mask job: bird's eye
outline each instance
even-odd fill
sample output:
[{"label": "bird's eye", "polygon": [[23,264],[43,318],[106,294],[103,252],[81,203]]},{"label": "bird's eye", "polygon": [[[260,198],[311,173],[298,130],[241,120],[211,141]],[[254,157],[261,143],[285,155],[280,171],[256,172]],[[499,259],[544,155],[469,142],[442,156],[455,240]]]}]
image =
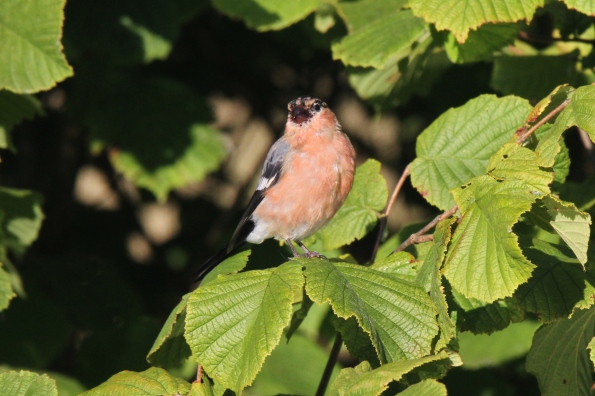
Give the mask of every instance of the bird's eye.
[{"label": "bird's eye", "polygon": [[320,112],[322,108],[322,107],[319,103],[315,103],[317,104],[314,104],[313,108],[316,112]]}]

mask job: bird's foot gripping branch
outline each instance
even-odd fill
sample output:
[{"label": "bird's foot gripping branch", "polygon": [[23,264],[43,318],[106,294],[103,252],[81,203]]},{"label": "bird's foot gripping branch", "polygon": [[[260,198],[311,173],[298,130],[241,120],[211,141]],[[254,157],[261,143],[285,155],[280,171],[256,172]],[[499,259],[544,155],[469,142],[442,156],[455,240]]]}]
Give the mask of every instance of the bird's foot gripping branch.
[{"label": "bird's foot gripping branch", "polygon": [[[200,287],[185,296],[168,319],[147,358],[154,366],[169,367],[189,358],[201,366],[201,379],[190,384],[157,367],[141,373],[122,372],[87,394],[92,395],[129,383],[138,386],[160,385],[179,394],[222,395],[227,388],[239,394],[254,383],[270,355],[283,346],[294,341],[299,328],[320,305],[330,304],[329,322],[340,335],[351,356],[359,362],[354,368],[344,368],[329,382],[330,369],[321,382],[330,383],[327,395],[379,394],[392,382],[396,393],[445,395],[445,386],[438,381],[458,360],[458,338],[466,332],[485,335],[503,330],[512,323],[537,319],[543,323],[534,336],[526,367],[552,395],[567,389],[591,389],[589,366],[584,364],[595,335],[595,309],[592,296],[595,291],[595,271],[590,233],[591,218],[586,212],[595,202],[593,187],[565,182],[571,160],[562,135],[567,129],[581,130],[595,141],[595,85],[575,89],[562,85],[535,107],[519,97],[483,95],[441,115],[417,140],[417,158],[410,167],[411,182],[426,200],[445,212],[408,240],[408,235],[380,238],[375,261],[362,266],[335,250],[368,234],[390,209],[385,181],[379,174],[380,164],[371,160],[357,168],[353,189],[334,219],[314,236],[329,259],[294,259],[274,268],[241,272],[250,257],[247,250],[228,258],[205,277]],[[310,367],[306,365],[290,375],[303,376]],[[559,334],[573,335],[559,344]]]}]

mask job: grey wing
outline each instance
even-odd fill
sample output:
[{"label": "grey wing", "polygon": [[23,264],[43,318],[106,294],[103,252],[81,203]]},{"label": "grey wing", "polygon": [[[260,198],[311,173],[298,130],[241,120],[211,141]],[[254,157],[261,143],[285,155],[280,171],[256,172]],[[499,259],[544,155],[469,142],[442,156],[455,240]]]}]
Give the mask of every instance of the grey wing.
[{"label": "grey wing", "polygon": [[253,230],[255,225],[251,217],[254,211],[264,198],[264,192],[277,183],[281,176],[286,155],[289,150],[289,145],[282,137],[272,146],[268,153],[263,166],[262,174],[255,191],[229,243],[227,250],[229,252],[239,245],[243,244],[248,236]]},{"label": "grey wing", "polygon": [[258,191],[264,191],[276,184],[280,177],[282,172],[282,168],[286,155],[289,150],[289,145],[282,137],[272,146],[268,153],[263,166],[262,174],[256,189]]}]

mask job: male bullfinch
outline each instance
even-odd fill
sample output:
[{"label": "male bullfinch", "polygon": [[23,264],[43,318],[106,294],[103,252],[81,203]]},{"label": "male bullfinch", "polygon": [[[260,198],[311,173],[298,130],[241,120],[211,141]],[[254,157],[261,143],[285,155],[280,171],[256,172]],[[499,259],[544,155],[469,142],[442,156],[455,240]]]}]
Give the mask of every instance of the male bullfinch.
[{"label": "male bullfinch", "polygon": [[[355,151],[348,137],[341,131],[341,127],[335,115],[321,99],[306,97],[300,97],[288,103],[288,115],[284,135],[272,145],[265,160],[261,176],[255,191],[228,245],[205,262],[196,275],[196,281],[200,280],[220,262],[246,243],[260,244],[266,239],[273,238],[286,241],[293,252],[294,257],[324,257],[317,252],[308,250],[301,241],[314,233],[328,223],[344,202],[352,186],[355,169]],[[303,249],[303,255],[297,252],[293,241]]]}]

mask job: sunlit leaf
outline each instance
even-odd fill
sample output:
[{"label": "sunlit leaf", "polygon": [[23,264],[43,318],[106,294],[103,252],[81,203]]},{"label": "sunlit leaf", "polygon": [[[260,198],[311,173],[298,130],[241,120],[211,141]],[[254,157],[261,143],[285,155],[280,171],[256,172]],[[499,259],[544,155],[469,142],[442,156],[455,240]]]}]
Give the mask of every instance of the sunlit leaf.
[{"label": "sunlit leaf", "polygon": [[335,4],[338,14],[342,17],[349,32],[353,32],[367,25],[370,25],[379,19],[385,17],[389,14],[396,14],[407,2],[407,0],[360,0],[358,1],[342,1]]},{"label": "sunlit leaf", "polygon": [[189,392],[191,387],[189,383],[182,379],[172,376],[166,371],[160,368],[151,368],[142,372],[123,371],[111,377],[104,383],[82,394],[81,396],[102,396],[106,395],[115,396],[170,396],[185,395]]},{"label": "sunlit leaf", "polygon": [[62,52],[61,37],[62,33],[63,11],[65,0],[8,0],[0,2],[0,59],[4,60],[0,64],[0,87],[19,93],[32,93],[51,88],[64,79],[73,75],[73,71]]},{"label": "sunlit leaf", "polygon": [[554,177],[553,172],[548,172],[541,169],[538,165],[538,160],[537,156],[532,150],[522,147],[515,143],[507,143],[490,158],[487,166],[487,170],[490,175],[499,180],[521,180],[526,182],[533,190],[533,194],[548,194],[550,191],[549,184],[553,181]]},{"label": "sunlit leaf", "polygon": [[442,350],[455,335],[455,325],[451,319],[449,314],[449,310],[443,290],[441,269],[445,256],[446,249],[451,238],[451,226],[455,222],[456,218],[450,218],[442,221],[437,225],[434,234],[434,243],[418,273],[416,281],[419,284],[424,286],[438,310],[438,323],[441,331],[440,338],[435,346],[436,350]]},{"label": "sunlit leaf", "polygon": [[192,292],[187,303],[185,335],[195,361],[202,365],[207,374],[223,386],[238,392],[251,384],[266,358],[280,341],[283,329],[289,324],[292,313],[292,306],[295,294],[301,294],[303,280],[301,262],[293,261],[270,270],[252,271],[220,277]]},{"label": "sunlit leaf", "polygon": [[438,30],[450,30],[455,36],[459,42],[464,42],[468,35],[470,30],[490,22],[513,22],[525,19],[530,22],[538,6],[543,6],[543,0],[428,0],[410,0],[409,4],[416,15],[424,18],[427,22],[435,23]]},{"label": "sunlit leaf", "polygon": [[568,7],[572,9],[576,9],[578,11],[591,16],[595,16],[595,3],[594,3],[590,0],[564,0]]},{"label": "sunlit leaf", "polygon": [[55,381],[46,374],[41,375],[27,371],[9,371],[0,374],[0,394],[8,396],[58,396],[58,392]]},{"label": "sunlit leaf", "polygon": [[314,302],[320,304],[329,301],[337,317],[346,319],[355,315],[359,325],[370,337],[381,363],[420,357],[431,353],[431,342],[438,331],[435,317],[436,311],[430,298],[420,286],[391,275],[359,265],[321,260],[308,260],[303,262],[305,269],[307,293]]},{"label": "sunlit leaf", "polygon": [[459,43],[453,34],[449,34],[447,42],[445,44],[445,49],[451,61],[455,63],[465,63],[491,59],[496,51],[509,44],[513,43],[519,30],[519,25],[515,24],[502,24],[487,24],[480,27],[476,31],[471,31],[464,43]]},{"label": "sunlit leaf", "polygon": [[258,31],[277,30],[284,28],[304,18],[317,9],[322,4],[322,0],[300,0],[288,1],[266,0],[248,0],[244,1],[226,0],[213,0],[212,3],[219,11],[231,17],[243,19],[247,26]]},{"label": "sunlit leaf", "polygon": [[444,268],[444,274],[454,288],[466,296],[486,302],[492,302],[500,298],[511,296],[518,286],[528,280],[535,266],[523,256],[517,237],[512,231],[512,227],[523,213],[529,210],[536,199],[528,185],[524,181],[516,180],[498,182],[488,176],[480,176],[467,185],[453,191],[457,203],[462,214],[462,218],[453,235],[451,245],[448,251]]},{"label": "sunlit leaf", "polygon": [[436,120],[418,137],[416,147],[417,157],[411,165],[411,179],[414,186],[425,197],[427,201],[443,210],[449,210],[455,203],[450,190],[467,182],[476,176],[484,174],[490,157],[510,139],[517,128],[524,123],[525,118],[531,107],[525,100],[514,97],[498,98],[492,95],[483,95],[458,108],[448,110]]},{"label": "sunlit leaf", "polygon": [[332,396],[379,395],[388,388],[388,384],[394,381],[398,381],[402,376],[415,368],[427,363],[439,360],[448,359],[448,355],[445,351],[441,353],[420,358],[390,363],[384,365],[376,369],[372,370],[368,362],[364,361],[354,368],[346,368],[342,370],[339,375],[329,388],[328,395]]},{"label": "sunlit leaf", "polygon": [[382,17],[348,35],[338,42],[332,45],[333,59],[340,60],[346,65],[366,67],[370,66],[380,69],[384,68],[389,58],[396,56],[404,50],[406,54],[411,50],[411,46],[424,32],[428,27],[422,19],[416,17],[408,10],[386,14]]},{"label": "sunlit leaf", "polygon": [[548,195],[538,201],[539,207],[533,210],[532,213],[548,224],[567,244],[572,250],[583,266],[587,261],[587,254],[590,231],[591,219],[589,214],[579,211],[573,203],[563,201],[552,195]]},{"label": "sunlit leaf", "polygon": [[403,396],[447,396],[447,389],[445,385],[437,381],[430,379],[428,379],[412,385],[402,392],[398,393],[398,395]]}]

